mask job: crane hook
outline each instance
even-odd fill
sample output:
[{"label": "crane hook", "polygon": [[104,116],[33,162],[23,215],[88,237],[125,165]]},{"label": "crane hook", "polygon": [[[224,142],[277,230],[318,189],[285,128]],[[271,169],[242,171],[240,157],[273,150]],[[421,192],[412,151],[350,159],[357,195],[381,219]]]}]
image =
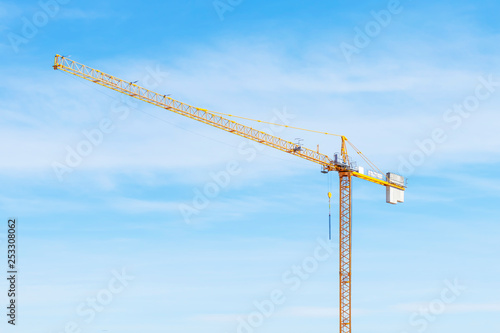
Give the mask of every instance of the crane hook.
[{"label": "crane hook", "polygon": [[328,192],[329,204],[329,240],[331,240],[331,201],[332,193],[330,192]]}]

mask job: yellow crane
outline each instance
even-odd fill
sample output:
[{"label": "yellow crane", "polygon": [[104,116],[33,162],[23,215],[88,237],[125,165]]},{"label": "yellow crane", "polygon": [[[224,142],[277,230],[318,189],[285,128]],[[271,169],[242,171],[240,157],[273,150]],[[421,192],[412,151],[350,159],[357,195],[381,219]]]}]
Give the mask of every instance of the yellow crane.
[{"label": "yellow crane", "polygon": [[[402,176],[392,173],[383,174],[379,172],[368,171],[366,175],[363,168],[355,166],[350,160],[347,150],[347,144],[351,145],[356,152],[372,167],[377,168],[345,137],[341,135],[341,154],[332,158],[313,150],[304,147],[299,143],[290,142],[223,117],[223,114],[192,106],[173,99],[166,95],[157,93],[139,86],[135,83],[126,81],[79,63],[60,55],[56,55],[53,66],[54,70],[61,70],[87,80],[181,115],[282,151],[316,163],[320,165],[323,173],[334,171],[338,172],[340,180],[339,203],[340,232],[339,237],[339,256],[340,261],[339,278],[340,291],[339,296],[340,333],[351,333],[351,258],[352,250],[351,246],[352,238],[352,176],[386,187],[386,202],[393,204],[404,201],[405,181]],[[331,197],[331,193],[327,194]]]}]

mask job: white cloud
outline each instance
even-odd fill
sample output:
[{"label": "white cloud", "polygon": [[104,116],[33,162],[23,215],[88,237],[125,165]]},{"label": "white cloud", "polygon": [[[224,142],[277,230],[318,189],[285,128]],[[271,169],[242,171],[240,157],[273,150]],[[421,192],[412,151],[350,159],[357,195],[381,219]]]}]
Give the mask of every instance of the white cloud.
[{"label": "white cloud", "polygon": [[[279,316],[290,317],[295,317],[318,318],[339,318],[339,307],[317,307],[299,306],[297,307],[288,307],[279,312]],[[369,310],[358,308],[352,308],[352,315],[355,317],[363,316],[379,312],[378,310]]]},{"label": "white cloud", "polygon": [[[442,116],[448,107],[473,92],[480,73],[409,64],[404,72],[395,70],[389,62],[382,62],[375,66],[363,65],[350,69],[330,58],[311,63],[303,59],[309,66],[290,70],[292,61],[268,45],[255,45],[250,49],[237,44],[227,44],[212,50],[199,50],[168,65],[162,64],[169,76],[155,90],[169,92],[176,98],[201,107],[266,120],[273,118],[272,110],[284,108],[296,116],[290,125],[344,134],[382,169],[396,170],[399,165],[399,156],[405,157],[416,149],[415,140],[426,139],[434,128],[444,126]],[[15,97],[36,91],[33,99],[5,103],[7,111],[2,125],[4,140],[10,139],[13,144],[0,147],[0,154],[17,157],[3,162],[3,168],[29,171],[37,168],[50,169],[51,162],[65,160],[67,145],[73,147],[83,139],[82,131],[96,127],[101,119],[110,116],[113,106],[121,96],[84,80],[63,75],[58,72],[40,72],[27,76],[18,75],[3,86]],[[104,141],[76,170],[107,170],[110,174],[122,170],[166,170],[177,175],[193,169],[184,178],[193,182],[201,180],[199,170],[220,169],[231,159],[244,160],[235,147],[245,140],[157,108],[139,103],[137,107],[165,121],[150,117],[133,108],[127,120],[115,121],[115,131],[105,137]],[[463,152],[475,152],[476,163],[498,162],[499,137],[489,135],[499,115],[495,110],[499,98],[493,98],[483,109],[471,116],[457,132],[449,131],[450,140],[436,150],[416,172],[428,173],[451,164],[455,166],[468,162]],[[255,177],[279,177],[281,171],[298,173],[308,164],[267,148],[262,153],[285,161],[264,158],[250,165]],[[286,139],[305,138],[305,145],[313,149],[320,143],[320,150],[330,155],[339,150],[339,139],[287,129],[277,135]],[[147,72],[145,63],[140,59],[136,61],[121,59],[125,64],[118,74],[126,78],[142,78]],[[98,62],[110,64],[99,68],[110,73],[116,66],[116,58]],[[426,97],[419,100],[419,106],[411,103],[419,94]],[[370,103],[370,99],[380,100],[380,104]],[[154,60],[147,65],[155,67]]]},{"label": "white cloud", "polygon": [[60,199],[34,198],[22,198],[0,197],[0,206],[4,211],[22,212],[26,215],[32,214],[34,213],[39,214],[47,212],[79,212],[84,211],[89,208],[85,203]]},{"label": "white cloud", "polygon": [[[456,314],[484,312],[500,312],[500,303],[459,303],[455,304],[450,304],[446,306],[446,312]],[[412,312],[419,311],[419,309],[428,307],[430,304],[422,303],[406,303],[395,306],[395,309],[402,312]]]},{"label": "white cloud", "polygon": [[196,321],[201,321],[215,323],[233,323],[237,322],[238,318],[242,316],[239,315],[225,314],[205,314],[201,315],[195,316],[192,319]]},{"label": "white cloud", "polygon": [[124,211],[137,213],[152,212],[177,212],[179,204],[171,201],[167,202],[163,201],[150,201],[137,199],[127,198],[120,198],[112,200],[111,204],[114,208],[120,211]]},{"label": "white cloud", "polygon": [[318,307],[289,307],[280,312],[280,315],[284,316],[293,317],[300,317],[319,318],[324,317],[329,318],[333,318],[338,317],[338,312],[339,312],[338,308]]},{"label": "white cloud", "polygon": [[480,304],[454,304],[450,306],[449,312],[452,313],[471,313],[482,312],[480,313],[489,312],[493,312],[500,313],[500,303],[484,303]]}]

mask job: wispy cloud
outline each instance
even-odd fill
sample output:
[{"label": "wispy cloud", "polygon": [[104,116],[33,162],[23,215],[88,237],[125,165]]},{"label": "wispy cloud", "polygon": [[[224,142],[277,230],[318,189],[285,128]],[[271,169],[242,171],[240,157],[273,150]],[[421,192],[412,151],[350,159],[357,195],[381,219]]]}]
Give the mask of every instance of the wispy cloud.
[{"label": "wispy cloud", "polygon": [[205,314],[201,315],[193,316],[193,320],[206,322],[217,323],[235,323],[241,315],[225,314]]},{"label": "wispy cloud", "polygon": [[0,199],[0,206],[5,211],[18,212],[22,211],[25,215],[32,214],[38,214],[50,212],[50,213],[59,212],[84,212],[89,206],[82,202],[77,202],[69,200],[59,199],[37,198],[20,198],[6,197],[2,196]]},{"label": "wispy cloud", "polygon": [[[482,313],[489,312],[500,312],[500,303],[458,303],[456,304],[451,304],[447,306],[446,312],[452,314]],[[412,312],[417,311],[421,308],[428,306],[428,304],[422,303],[406,303],[404,304],[400,304],[394,307],[397,311],[406,312]]]},{"label": "wispy cloud", "polygon": [[136,199],[128,198],[120,198],[111,201],[111,206],[116,209],[120,211],[124,211],[136,213],[150,213],[154,212],[167,213],[176,212],[178,208],[178,203],[170,201],[152,201]]},{"label": "wispy cloud", "polygon": [[279,313],[280,316],[293,317],[319,318],[331,318],[338,317],[338,308],[320,307],[290,307],[285,309]]},{"label": "wispy cloud", "polygon": [[[162,65],[169,70],[169,80],[156,90],[172,92],[175,97],[195,105],[266,120],[270,110],[276,107],[289,106],[289,111],[297,116],[297,125],[346,135],[378,164],[383,161],[382,167],[398,164],[396,156],[414,148],[414,140],[426,137],[433,128],[442,125],[441,116],[452,101],[463,98],[461,94],[444,104],[435,90],[445,86],[448,95],[452,84],[455,90],[466,91],[475,85],[478,73],[429,66],[425,69],[411,64],[404,73],[390,70],[390,65],[362,66],[354,71],[344,68],[331,59],[324,59],[311,65],[307,69],[287,70],[292,61],[268,45],[258,45],[251,52],[240,45],[230,43],[215,50],[200,50],[194,55],[174,61],[170,66]],[[242,140],[164,111],[139,104],[138,108],[144,109],[166,121],[158,121],[135,110],[134,121],[120,124],[119,129],[82,167],[106,167],[110,170],[133,166],[144,168],[180,168],[220,164],[229,159],[236,149],[226,149],[226,143],[235,148]],[[49,98],[56,101],[56,106],[43,105],[38,115],[17,119],[11,115],[7,124],[19,139],[18,144],[22,146],[38,145],[43,141],[49,148],[51,159],[64,158],[66,144],[71,145],[76,135],[90,125],[97,115],[105,116],[114,100],[97,91],[121,98],[112,92],[96,86],[82,89],[83,84],[62,75],[54,83],[52,78],[42,77],[34,88],[31,77],[18,77],[8,89],[37,91],[40,99]],[[456,165],[464,162],[462,150],[476,150],[479,161],[497,161],[495,154],[500,144],[483,129],[492,127],[499,114],[493,110],[498,103],[498,98],[472,118],[471,123],[439,149],[422,170],[452,162]],[[410,103],[371,105],[369,109],[349,96],[374,92],[396,94],[399,99],[414,95],[416,90],[430,95],[427,103],[418,108]],[[63,121],[58,125],[52,116],[51,130],[53,137],[40,140],[42,129],[32,131],[27,137],[14,126],[23,120],[34,125],[43,123],[47,114],[56,112]],[[298,136],[305,138],[306,146],[315,147],[317,143],[331,155],[339,144],[335,139],[288,130],[279,135],[292,140]],[[16,167],[33,166],[27,159],[18,159]],[[213,154],[209,146],[218,146],[217,154]],[[250,100],[242,96],[243,92],[253,96]],[[164,158],[168,146],[168,155],[178,158]],[[68,125],[77,133],[69,134]],[[280,156],[267,149],[266,154]],[[277,92],[277,96],[271,97],[269,91]],[[61,96],[59,89],[64,89],[65,94]],[[19,155],[27,149],[18,149]],[[132,73],[125,77],[138,77]],[[313,95],[315,103],[309,103]],[[85,118],[86,126],[80,123]],[[119,154],[126,149],[127,154]],[[333,110],[326,113],[320,110]]]}]

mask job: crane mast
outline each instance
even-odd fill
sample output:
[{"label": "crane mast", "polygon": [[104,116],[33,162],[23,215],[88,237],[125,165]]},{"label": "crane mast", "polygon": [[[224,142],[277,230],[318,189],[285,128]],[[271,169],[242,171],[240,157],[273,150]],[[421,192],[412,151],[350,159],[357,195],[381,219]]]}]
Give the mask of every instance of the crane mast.
[{"label": "crane mast", "polygon": [[351,333],[351,266],[352,244],[352,185],[351,187],[352,175],[350,172],[339,172],[339,196],[340,200],[339,209],[340,224],[339,237],[339,252],[340,256],[339,261],[339,277],[340,291],[339,295],[340,301],[339,307],[340,315],[340,333]]},{"label": "crane mast", "polygon": [[342,144],[340,156],[330,157],[317,151],[303,147],[299,144],[291,142],[228,119],[202,108],[194,107],[171,98],[166,95],[160,94],[79,63],[62,56],[56,54],[53,67],[56,70],[61,70],[108,88],[192,119],[285,152],[310,161],[320,165],[323,173],[335,171],[339,174],[339,259],[340,266],[339,273],[340,300],[339,305],[340,333],[351,333],[351,287],[352,277],[351,266],[352,244],[352,176],[386,187],[387,202],[393,204],[404,201],[404,192],[406,188],[403,177],[392,173],[387,173],[385,177],[378,173],[365,174],[361,168],[356,168],[350,161],[346,146],[347,139],[341,135]]}]

